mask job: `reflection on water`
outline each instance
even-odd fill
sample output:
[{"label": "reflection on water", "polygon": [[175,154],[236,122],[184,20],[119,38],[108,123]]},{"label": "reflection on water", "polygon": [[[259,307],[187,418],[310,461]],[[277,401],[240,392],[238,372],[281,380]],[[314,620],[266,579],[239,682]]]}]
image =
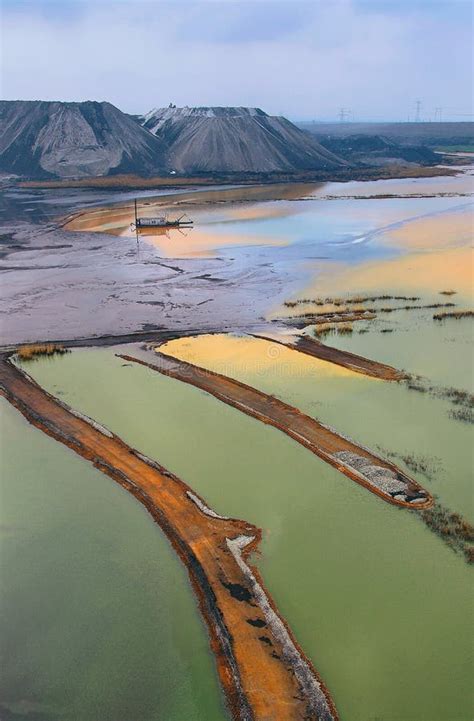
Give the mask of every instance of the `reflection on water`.
[{"label": "reflection on water", "polygon": [[448,299],[455,303],[472,302],[473,290],[473,255],[472,248],[439,249],[429,253],[416,252],[385,260],[364,262],[356,265],[319,263],[319,274],[314,282],[298,296],[315,297],[328,294],[332,297],[343,297],[365,293],[412,294],[418,295],[424,300],[432,300],[434,296],[440,302],[447,300],[440,293],[444,290],[454,289],[459,296]]},{"label": "reflection on water", "polygon": [[[185,235],[176,229],[170,229],[166,234],[154,232],[140,233],[144,242],[151,242],[162,255],[169,257],[191,257],[195,255],[214,255],[238,254],[251,262],[253,252],[273,262],[299,262],[322,257],[350,263],[395,254],[397,246],[410,245],[411,226],[418,237],[418,248],[426,245],[422,224],[431,221],[442,235],[453,223],[448,220],[444,221],[443,215],[469,201],[463,197],[416,197],[425,193],[429,195],[446,192],[451,196],[472,191],[471,177],[464,175],[447,178],[414,179],[365,183],[290,184],[201,191],[156,197],[139,206],[139,215],[145,217],[167,212],[173,217],[186,212],[194,221],[194,229]],[[107,232],[119,236],[133,235],[130,226],[134,219],[134,206],[130,204],[89,210],[77,215],[66,227],[72,230]],[[374,199],[372,195],[392,193],[410,197]],[[464,221],[462,233],[469,233],[468,221]],[[358,194],[366,199],[354,200],[350,197]]]},{"label": "reflection on water", "polygon": [[[183,338],[168,342],[158,350],[208,369],[223,373],[273,394],[374,449],[381,447],[399,455],[431,458],[432,472],[428,488],[447,504],[466,515],[474,518],[474,507],[472,501],[472,426],[451,418],[452,405],[445,400],[421,394],[407,388],[405,384],[390,383],[363,376],[260,339],[221,335]],[[431,381],[473,392],[470,320],[463,321],[452,330],[433,327],[433,333],[421,334],[417,320],[411,325],[413,316],[407,314],[404,326],[408,332],[386,336],[375,329],[369,333],[329,337],[328,343],[428,376]],[[427,486],[427,479],[421,475],[417,477],[421,484]]]},{"label": "reflection on water", "polygon": [[[155,458],[187,481],[218,512],[251,521],[262,528],[264,539],[257,563],[277,605],[330,688],[343,721],[363,721],[378,718],[388,721],[464,721],[471,713],[471,643],[467,631],[470,615],[471,569],[418,521],[415,514],[386,505],[280,432],[236,411],[201,391],[140,366],[124,366],[111,350],[76,351],[52,362],[40,361],[30,368],[36,379],[53,393],[61,391],[63,399],[102,422],[139,449]],[[433,407],[417,405],[433,400],[408,393],[402,387],[359,377],[323,375],[321,383],[307,375],[277,379],[268,372],[253,379],[249,362],[247,380],[269,384],[278,395],[284,390],[288,400],[296,390],[299,406],[331,419],[335,426],[347,431],[357,428],[386,447],[404,451],[421,417],[428,430],[420,429],[420,453],[435,452],[448,476],[439,471],[430,489],[461,495],[455,445],[451,454],[445,457],[446,445],[430,433],[437,422]],[[408,397],[414,405],[404,406]]]}]

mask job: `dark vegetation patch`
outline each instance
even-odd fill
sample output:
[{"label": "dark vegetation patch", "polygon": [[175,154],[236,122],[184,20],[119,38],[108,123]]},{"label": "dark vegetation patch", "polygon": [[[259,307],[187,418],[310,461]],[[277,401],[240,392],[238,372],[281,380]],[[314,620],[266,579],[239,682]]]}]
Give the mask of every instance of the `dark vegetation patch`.
[{"label": "dark vegetation patch", "polygon": [[380,313],[390,313],[395,311],[406,310],[435,309],[440,308],[455,307],[455,303],[450,302],[446,303],[425,304],[415,305],[395,306],[391,307],[389,306],[369,309],[364,307],[360,308],[351,308],[343,307],[342,309],[333,311],[308,311],[290,316],[290,318],[296,318],[296,319],[308,317],[334,316],[343,315],[349,313],[356,315],[363,315],[369,313],[373,314]]},{"label": "dark vegetation patch", "polygon": [[451,290],[446,290],[440,291],[441,296],[442,295],[449,296],[455,295],[457,292],[457,291],[450,289]]},{"label": "dark vegetation patch", "polygon": [[474,563],[474,527],[465,519],[459,514],[451,511],[436,500],[432,508],[420,512],[419,516],[430,529],[443,539],[443,541],[457,553],[462,553],[468,563]]},{"label": "dark vegetation patch", "polygon": [[466,391],[457,389],[452,387],[440,387],[437,394],[439,398],[440,397],[450,400],[453,404],[467,408],[472,409],[474,408],[474,395]]},{"label": "dark vegetation patch", "polygon": [[407,296],[379,295],[367,296],[369,295],[359,295],[349,298],[327,297],[323,299],[322,297],[315,298],[304,298],[293,301],[285,301],[284,304],[287,307],[295,307],[298,305],[308,304],[325,305],[333,305],[337,306],[349,304],[359,304],[365,302],[372,302],[384,300],[395,300],[410,301],[414,302],[420,300],[420,297],[416,296],[411,297]]},{"label": "dark vegetation patch", "polygon": [[299,319],[314,318],[318,319],[323,318],[336,318],[348,316],[347,315],[361,317],[370,315],[374,317],[375,313],[365,308],[355,309],[349,309],[345,308],[345,309],[334,311],[326,311],[306,312],[291,316],[290,318]]},{"label": "dark vegetation patch", "polygon": [[399,310],[410,310],[427,309],[431,309],[451,307],[455,307],[456,304],[451,302],[446,303],[423,304],[417,305],[409,305],[394,307],[386,307],[378,308],[374,309],[374,312],[379,312],[384,313],[391,312]]},{"label": "dark vegetation patch", "polygon": [[444,312],[433,315],[433,319],[438,321],[448,319],[459,319],[467,317],[474,317],[474,310],[463,310],[465,311]]},{"label": "dark vegetation patch", "polygon": [[306,314],[301,316],[290,318],[283,318],[275,319],[271,322],[288,325],[292,327],[301,329],[309,325],[316,325],[318,328],[330,324],[346,324],[362,320],[372,320],[377,316],[373,313],[367,311],[363,313],[331,313],[323,315]]},{"label": "dark vegetation patch", "polygon": [[[388,314],[402,310],[406,311],[454,307],[455,303],[449,302],[443,303],[415,304],[420,300],[420,296],[366,295],[356,295],[348,298],[330,297],[303,298],[292,301],[285,301],[284,306],[293,309],[310,304],[321,307],[321,310],[309,310],[301,312],[294,312],[288,317],[276,319],[275,322],[283,323],[300,329],[308,325],[324,326],[314,331],[317,336],[325,335],[334,330],[329,324],[336,323],[349,324],[357,320],[374,320],[379,313]],[[397,306],[389,305],[377,307],[362,304],[372,304],[380,300],[391,301],[405,301],[405,305]],[[385,329],[380,332],[393,332],[393,329]],[[335,306],[331,309],[323,306]],[[352,332],[351,329],[344,332]]]},{"label": "dark vegetation patch", "polygon": [[449,412],[449,416],[454,419],[465,423],[474,424],[474,411],[470,408],[461,408],[459,409],[453,410]]},{"label": "dark vegetation patch", "polygon": [[394,452],[377,445],[377,449],[387,458],[398,461],[403,461],[408,468],[413,472],[421,474],[427,479],[432,481],[435,471],[440,469],[441,465],[441,460],[438,458],[427,456],[416,455],[412,453],[403,454]]},{"label": "dark vegetation patch", "polygon": [[470,423],[474,422],[474,394],[467,391],[458,389],[453,387],[447,387],[432,385],[422,378],[417,376],[412,376],[406,382],[407,389],[422,393],[426,393],[433,397],[442,399],[448,401],[455,406],[454,410],[449,411],[449,416],[457,420]]},{"label": "dark vegetation patch", "polygon": [[[468,563],[474,563],[474,527],[458,513],[452,511],[443,505],[435,498],[433,507],[423,511],[417,512],[417,516],[450,547],[457,553],[462,553]],[[378,445],[378,450],[388,458],[403,461],[410,470],[423,475],[430,481],[434,481],[434,473],[440,470],[441,460],[435,457],[417,455],[410,453],[396,453]]]}]

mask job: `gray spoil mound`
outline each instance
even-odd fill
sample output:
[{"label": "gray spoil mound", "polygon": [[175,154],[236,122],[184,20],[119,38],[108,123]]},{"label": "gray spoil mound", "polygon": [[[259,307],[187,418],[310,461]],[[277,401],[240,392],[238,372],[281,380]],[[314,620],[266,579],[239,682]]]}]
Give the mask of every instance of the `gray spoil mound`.
[{"label": "gray spoil mound", "polygon": [[143,126],[162,139],[169,148],[170,166],[178,172],[189,173],[208,172],[228,172],[251,173],[332,169],[347,165],[344,161],[322,146],[308,133],[302,131],[285,118],[270,116],[258,108],[224,107],[214,107],[180,108],[170,107],[153,110],[141,118]]},{"label": "gray spoil mound", "polygon": [[0,101],[0,171],[33,177],[93,177],[113,173],[138,173],[145,174],[158,173],[166,167],[166,149],[161,140],[149,133],[130,117],[108,102],[82,102]]},{"label": "gray spoil mound", "polygon": [[395,494],[405,495],[408,489],[407,484],[398,479],[395,472],[387,468],[373,464],[368,458],[348,451],[341,451],[334,454],[338,459],[348,466],[355,470],[374,486],[388,495]]}]

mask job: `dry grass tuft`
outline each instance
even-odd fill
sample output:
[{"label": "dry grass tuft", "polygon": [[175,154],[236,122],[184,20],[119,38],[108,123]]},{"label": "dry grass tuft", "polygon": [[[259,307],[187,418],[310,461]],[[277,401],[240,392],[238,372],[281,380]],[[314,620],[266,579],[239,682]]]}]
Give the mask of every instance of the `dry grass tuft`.
[{"label": "dry grass tuft", "polygon": [[352,334],[353,332],[353,327],[352,323],[343,323],[338,325],[336,329],[338,334],[345,335]]},{"label": "dry grass tuft", "polygon": [[331,332],[335,331],[336,325],[332,323],[319,323],[314,329],[314,335],[318,337],[323,337]]},{"label": "dry grass tuft", "polygon": [[353,326],[351,322],[345,322],[343,323],[322,323],[318,325],[314,328],[314,335],[317,337],[323,337],[331,333],[335,334],[346,335],[353,333]]},{"label": "dry grass tuft", "polygon": [[63,354],[69,352],[64,346],[52,343],[48,343],[46,344],[30,344],[19,347],[17,351],[17,355],[20,360],[27,361],[32,360],[40,356],[49,356],[57,354]]}]

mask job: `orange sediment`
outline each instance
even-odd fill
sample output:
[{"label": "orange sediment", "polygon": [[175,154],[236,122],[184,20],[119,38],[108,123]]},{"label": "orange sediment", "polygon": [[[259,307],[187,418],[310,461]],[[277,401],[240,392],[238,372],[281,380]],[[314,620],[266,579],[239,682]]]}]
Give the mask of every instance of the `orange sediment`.
[{"label": "orange sediment", "polygon": [[337,721],[338,716],[329,693],[309,660],[304,655],[265,589],[258,571],[249,564],[248,557],[261,539],[261,530],[243,521],[218,516],[180,479],[127,445],[119,438],[98,424],[74,411],[49,394],[4,357],[0,361],[0,391],[31,423],[91,462],[132,494],[145,506],[167,536],[186,567],[207,626],[220,677],[233,718],[242,721]]}]

